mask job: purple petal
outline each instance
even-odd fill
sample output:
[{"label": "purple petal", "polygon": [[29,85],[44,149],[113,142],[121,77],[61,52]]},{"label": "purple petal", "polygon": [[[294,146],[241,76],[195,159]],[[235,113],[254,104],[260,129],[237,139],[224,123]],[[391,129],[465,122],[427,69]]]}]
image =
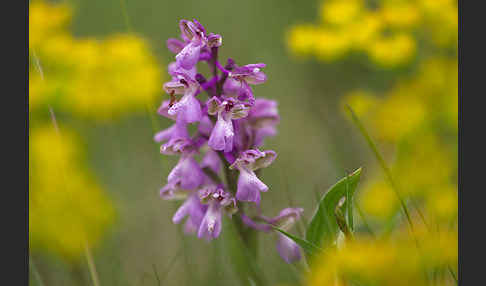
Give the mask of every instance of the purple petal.
[{"label": "purple petal", "polygon": [[297,261],[300,260],[301,256],[300,249],[298,245],[292,240],[286,236],[282,234],[278,233],[279,237],[277,243],[277,249],[282,259],[289,264]]},{"label": "purple petal", "polygon": [[154,139],[154,141],[159,142],[167,141],[171,138],[173,131],[176,127],[176,125],[175,124],[170,127],[155,134]]},{"label": "purple petal", "polygon": [[208,144],[212,149],[217,150],[224,150],[224,152],[230,152],[233,147],[233,140],[234,134],[233,125],[231,119],[225,120],[223,115],[218,114],[218,119],[213,130],[209,139]]},{"label": "purple petal", "polygon": [[221,169],[221,161],[219,157],[216,152],[210,149],[209,149],[206,154],[201,161],[201,164],[200,164],[202,168],[207,167],[208,167],[214,172],[218,174]]},{"label": "purple petal", "polygon": [[208,47],[212,48],[213,47],[220,47],[222,44],[222,39],[221,35],[217,34],[210,33],[208,37],[207,38],[207,43]]},{"label": "purple petal", "polygon": [[254,202],[258,205],[260,202],[260,191],[265,192],[269,189],[261,180],[260,181],[253,171],[250,171],[242,169],[241,168],[237,184],[237,189],[236,198],[240,201],[245,201]]},{"label": "purple petal", "polygon": [[213,128],[213,124],[210,118],[206,115],[204,116],[203,116],[198,126],[198,131],[202,134],[207,137],[209,137],[211,133]]},{"label": "purple petal", "polygon": [[243,213],[240,215],[244,224],[257,230],[267,232],[272,230],[272,227],[268,224],[262,224],[254,222],[254,221],[244,214]]},{"label": "purple petal", "polygon": [[259,217],[268,223],[275,225],[277,225],[281,228],[285,230],[289,230],[292,226],[300,217],[303,211],[303,208],[284,208],[277,216],[272,218],[269,218],[262,216]]},{"label": "purple petal", "polygon": [[185,41],[189,41],[193,39],[193,38],[196,34],[196,31],[197,27],[191,21],[185,20],[180,20],[179,25],[180,30],[181,32],[181,36]]},{"label": "purple petal", "polygon": [[278,119],[279,115],[278,114],[277,103],[275,100],[271,100],[262,98],[255,99],[255,103],[250,110],[249,115],[250,118],[262,118],[260,117],[269,118],[274,118]]},{"label": "purple petal", "polygon": [[169,118],[173,120],[176,120],[176,116],[172,115],[171,116],[168,112],[169,108],[170,100],[165,100],[167,101],[163,101],[157,112],[161,115],[165,117]]},{"label": "purple petal", "polygon": [[197,73],[196,65],[192,68],[187,70],[180,67],[177,62],[171,62],[168,66],[168,73],[173,77],[172,81],[179,81],[180,79],[179,75],[184,75],[185,77],[183,78],[187,79],[188,78],[195,81],[195,77]]},{"label": "purple petal", "polygon": [[182,156],[177,164],[169,174],[168,177],[168,184],[176,184],[180,186],[180,188],[187,190],[191,190],[196,188],[203,182],[204,178],[204,174],[196,160],[192,156],[186,155],[188,156]]},{"label": "purple petal", "polygon": [[199,198],[195,192],[194,194],[187,198],[185,202],[181,205],[174,215],[172,219],[173,223],[177,224],[181,222],[185,218],[183,217],[189,216],[185,223],[184,230],[187,233],[194,233],[199,227],[202,220],[207,207],[201,204]]},{"label": "purple petal", "polygon": [[259,147],[263,145],[263,142],[265,138],[271,136],[275,136],[277,133],[276,128],[272,126],[266,126],[268,127],[260,128],[255,130],[254,145],[255,147]]},{"label": "purple petal", "polygon": [[180,67],[185,68],[183,69],[189,70],[193,68],[196,64],[198,62],[201,49],[202,45],[191,42],[182,49],[181,52],[176,55],[176,61]]},{"label": "purple petal", "polygon": [[203,219],[200,225],[198,232],[198,237],[207,239],[208,241],[218,237],[221,231],[221,225],[222,215],[220,205],[216,202],[212,202],[209,206]]},{"label": "purple petal", "polygon": [[183,49],[185,45],[184,42],[174,38],[170,38],[166,41],[167,47],[171,52],[178,54],[176,53],[178,53]]},{"label": "purple petal", "polygon": [[168,110],[168,114],[173,116],[177,114],[177,121],[179,121],[187,123],[191,123],[200,121],[202,117],[202,112],[200,103],[194,95],[190,93],[186,93],[181,99],[181,100],[176,103]]}]

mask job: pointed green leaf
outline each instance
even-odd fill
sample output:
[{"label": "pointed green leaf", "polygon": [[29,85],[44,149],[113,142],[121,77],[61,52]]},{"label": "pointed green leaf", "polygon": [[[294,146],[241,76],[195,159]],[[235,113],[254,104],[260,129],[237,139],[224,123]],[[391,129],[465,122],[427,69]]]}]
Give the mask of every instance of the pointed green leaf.
[{"label": "pointed green leaf", "polygon": [[334,185],[323,195],[306,231],[306,241],[320,248],[325,249],[333,245],[338,237],[339,231],[339,227],[335,218],[335,209],[339,201],[343,197],[347,197],[343,207],[347,211],[348,223],[352,228],[352,212],[351,212],[353,196],[359,180],[361,172],[361,168],[356,170],[356,171],[339,181]]},{"label": "pointed green leaf", "polygon": [[309,242],[304,239],[297,237],[279,228],[275,227],[273,227],[273,228],[286,236],[291,239],[303,249],[307,254],[311,255],[317,252],[321,251],[321,249]]}]

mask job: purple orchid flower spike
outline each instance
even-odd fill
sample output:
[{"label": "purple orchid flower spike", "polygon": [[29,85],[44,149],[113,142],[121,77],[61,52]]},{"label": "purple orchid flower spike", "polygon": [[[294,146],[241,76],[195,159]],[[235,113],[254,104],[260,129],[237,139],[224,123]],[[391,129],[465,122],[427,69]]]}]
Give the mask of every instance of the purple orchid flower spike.
[{"label": "purple orchid flower spike", "polygon": [[[167,178],[167,185],[160,190],[163,199],[186,199],[173,217],[174,223],[180,223],[187,217],[184,228],[188,232],[197,232],[199,238],[210,240],[220,236],[223,211],[231,215],[237,211],[237,203],[254,202],[260,215],[261,192],[268,192],[268,187],[256,176],[255,171],[271,164],[277,156],[276,152],[270,150],[261,152],[258,148],[263,145],[264,139],[277,133],[276,126],[280,120],[276,101],[265,99],[255,99],[251,86],[266,82],[266,75],[262,70],[266,65],[261,63],[238,66],[233,59],[228,58],[226,65],[222,66],[218,58],[219,48],[222,44],[222,36],[209,32],[196,20],[181,20],[179,24],[181,35],[180,39],[167,39],[167,46],[175,55],[175,62],[169,63],[168,70],[172,80],[163,85],[171,100],[164,100],[158,110],[159,114],[175,121],[175,124],[155,135],[154,140],[161,143],[161,153],[167,155],[179,155],[180,159]],[[261,215],[249,217],[242,212],[238,213],[244,224],[257,230],[265,232],[273,232],[272,226],[276,225],[285,229],[289,228],[300,215],[299,209],[285,209],[276,218],[267,218]],[[284,236],[280,236],[276,247],[283,259],[290,263],[300,258],[300,248]],[[236,190],[224,188],[234,187],[221,185],[222,168],[228,164],[230,169],[236,169],[240,172],[228,172],[226,182],[236,180],[233,176],[238,174]],[[198,71],[198,62],[207,62],[212,75],[208,77]],[[187,125],[198,122],[197,131],[190,137]],[[209,96],[205,105],[198,99],[205,95]],[[202,152],[203,157],[199,164],[194,157]]]},{"label": "purple orchid flower spike", "polygon": [[230,193],[226,192],[219,186],[213,186],[199,191],[199,196],[203,204],[208,204],[208,208],[200,225],[198,232],[198,237],[207,239],[209,241],[219,236],[222,226],[222,212],[225,211],[230,217],[237,211],[236,200],[232,197]]},{"label": "purple orchid flower spike", "polygon": [[244,105],[233,98],[228,98],[221,102],[217,97],[213,97],[207,102],[208,114],[213,115],[218,114],[218,119],[212,132],[209,139],[208,144],[212,149],[220,151],[229,152],[233,150],[233,142],[234,132],[232,119],[239,119],[247,116],[249,108]]},{"label": "purple orchid flower spike", "polygon": [[164,90],[171,95],[178,94],[183,94],[182,98],[177,102],[170,104],[167,113],[170,117],[176,116],[176,120],[188,123],[199,122],[202,117],[201,105],[199,101],[195,96],[199,89],[199,84],[184,73],[175,73],[173,80],[164,84]]},{"label": "purple orchid flower spike", "polygon": [[260,192],[266,192],[269,188],[260,180],[259,180],[254,171],[268,166],[273,162],[277,155],[274,151],[270,150],[264,151],[260,151],[257,149],[252,150],[248,150],[241,153],[241,154],[230,167],[230,169],[239,169],[239,175],[237,185],[237,189],[236,198],[240,201],[246,201],[255,202],[258,206],[260,202]]},{"label": "purple orchid flower spike", "polygon": [[193,193],[193,194],[189,196],[186,200],[178,209],[174,215],[172,219],[174,224],[179,224],[186,216],[188,217],[186,221],[184,229],[186,233],[195,233],[198,229],[201,223],[205,213],[207,209],[206,205],[201,204],[199,197],[197,193]]}]

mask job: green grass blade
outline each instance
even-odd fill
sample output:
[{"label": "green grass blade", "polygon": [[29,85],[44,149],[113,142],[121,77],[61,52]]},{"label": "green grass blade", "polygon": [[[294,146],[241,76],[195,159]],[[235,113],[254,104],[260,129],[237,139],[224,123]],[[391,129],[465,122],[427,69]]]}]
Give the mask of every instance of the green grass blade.
[{"label": "green grass blade", "polygon": [[318,252],[322,251],[323,250],[313,244],[304,239],[295,236],[279,228],[275,227],[273,227],[274,229],[278,231],[292,240],[297,244],[308,254],[312,256],[313,255]]},{"label": "green grass blade", "polygon": [[349,105],[346,105],[346,107],[351,116],[353,122],[358,128],[361,133],[365,139],[369,147],[372,151],[380,166],[385,174],[386,177],[399,201],[408,223],[413,233],[414,226],[410,216],[409,211],[403,199],[393,178],[391,171],[388,167],[385,161],[381,155],[371,137],[355,113]]}]

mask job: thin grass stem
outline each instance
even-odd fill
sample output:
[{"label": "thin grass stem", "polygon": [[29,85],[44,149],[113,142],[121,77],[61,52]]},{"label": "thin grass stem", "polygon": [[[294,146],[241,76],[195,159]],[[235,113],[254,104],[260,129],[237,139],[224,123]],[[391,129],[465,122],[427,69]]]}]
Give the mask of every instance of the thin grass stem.
[{"label": "thin grass stem", "polygon": [[369,134],[353,110],[350,106],[346,104],[347,109],[349,112],[354,123],[358,128],[361,134],[362,134],[373,153],[384,173],[400,203],[402,209],[405,215],[412,232],[414,232],[414,225],[412,221],[410,216],[409,211],[402,197],[394,180],[390,170],[386,163]]},{"label": "thin grass stem", "polygon": [[88,267],[91,279],[92,279],[94,286],[100,286],[100,284],[98,274],[96,270],[96,267],[90,250],[87,243],[85,245],[85,254],[88,265]]},{"label": "thin grass stem", "polygon": [[36,280],[40,286],[45,286],[45,285],[39,273],[31,256],[29,256],[29,262],[30,268]]}]

